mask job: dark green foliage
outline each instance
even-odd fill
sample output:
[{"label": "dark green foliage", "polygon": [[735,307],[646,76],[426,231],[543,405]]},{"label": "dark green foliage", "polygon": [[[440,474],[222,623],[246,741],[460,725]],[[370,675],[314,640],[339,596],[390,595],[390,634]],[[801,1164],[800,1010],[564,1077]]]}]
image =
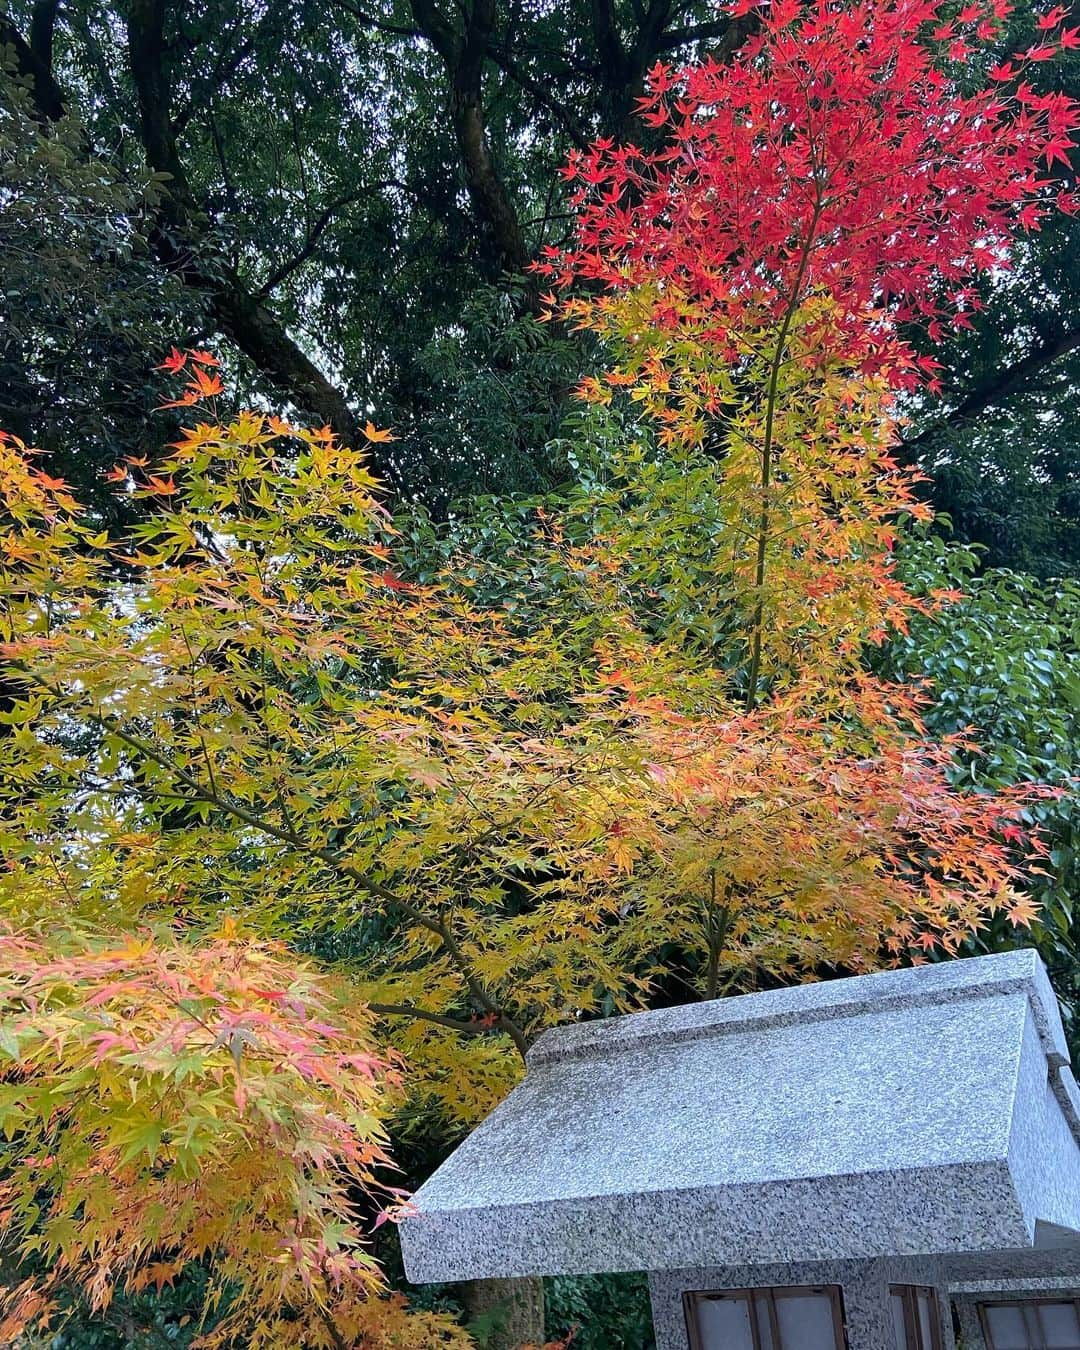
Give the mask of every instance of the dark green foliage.
[{"label": "dark green foliage", "polygon": [[[943,453],[949,457],[935,467],[934,503],[952,518],[959,537],[982,546],[985,565],[1016,568],[1044,578],[1080,575],[1080,437],[1073,422],[1074,374],[1065,364],[1044,382],[1050,389],[1028,399],[1028,409],[989,415],[977,430],[955,432]],[[1041,403],[1050,411],[1041,418],[1035,403]]]},{"label": "dark green foliage", "polygon": [[181,336],[202,322],[190,295],[157,268],[148,254],[144,226],[160,185],[142,173],[133,187],[107,159],[87,159],[81,126],[72,118],[44,127],[35,117],[25,83],[3,68],[0,79],[0,426],[51,453],[48,472],[68,479],[107,516],[118,510],[117,499],[103,492],[98,475],[124,454],[153,454],[174,425],[166,418],[153,419],[153,407],[162,401],[161,387],[152,370],[173,335]]},{"label": "dark green foliage", "polygon": [[166,1347],[186,1350],[199,1329],[199,1324],[190,1316],[190,1310],[201,1306],[205,1283],[201,1275],[186,1273],[174,1287],[129,1298],[118,1298],[106,1317],[88,1314],[75,1305],[54,1336],[27,1344],[24,1350],[162,1350]]},{"label": "dark green foliage", "polygon": [[402,482],[441,516],[460,500],[502,490],[510,484],[523,493],[547,491],[570,471],[555,439],[567,411],[570,393],[580,376],[584,359],[582,347],[513,304],[513,297],[494,287],[482,286],[464,300],[458,320],[433,336],[419,352],[399,396],[409,396],[389,417],[403,441],[398,452]]},{"label": "dark green foliage", "polygon": [[548,1339],[563,1339],[573,1333],[570,1343],[574,1350],[653,1350],[654,1340],[646,1276],[638,1274],[607,1274],[581,1277],[554,1277],[544,1282]]},{"label": "dark green foliage", "polygon": [[916,618],[908,635],[896,639],[876,660],[880,672],[893,678],[926,678],[931,701],[925,715],[932,736],[972,729],[979,748],[961,757],[956,778],[978,790],[1029,779],[1059,786],[1062,797],[1034,808],[1051,850],[1043,874],[1033,874],[1031,888],[1043,914],[1032,935],[998,920],[981,937],[986,950],[1028,944],[1033,936],[1045,956],[1069,1015],[1075,1056],[1080,1047],[1080,790],[1075,783],[1080,762],[1080,581],[1042,582],[1028,575],[997,569],[974,575],[978,560],[971,550],[934,540],[908,541],[903,566],[915,590],[962,586],[968,594],[933,618]]}]

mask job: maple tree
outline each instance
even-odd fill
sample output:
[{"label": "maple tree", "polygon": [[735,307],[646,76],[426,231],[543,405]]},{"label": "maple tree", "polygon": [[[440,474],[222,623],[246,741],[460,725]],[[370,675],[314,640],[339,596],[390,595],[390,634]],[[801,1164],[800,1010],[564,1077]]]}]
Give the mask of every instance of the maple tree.
[{"label": "maple tree", "polygon": [[[223,1314],[258,1344],[430,1344],[458,1333],[385,1300],[343,1178],[377,1194],[385,1161],[381,1117],[405,1088],[467,1122],[505,1093],[533,1036],[549,1024],[644,1004],[662,978],[708,997],[759,982],[953,951],[993,915],[1031,919],[1017,884],[1045,850],[1028,824],[1037,786],[964,794],[949,775],[968,738],[926,736],[917,692],[863,674],[861,649],[944,597],[916,601],[897,580],[890,547],[898,516],[921,514],[912,479],[893,462],[893,394],[925,372],[897,328],[912,317],[964,319],[980,269],[1004,265],[1012,233],[1050,205],[1037,172],[1076,122],[1067,101],[959,93],[932,50],[961,61],[966,29],[993,22],[972,11],[941,24],[932,5],[883,0],[857,7],[776,5],[733,65],[655,72],[645,114],[671,141],[655,154],[603,144],[581,160],[580,247],[544,264],[563,283],[600,284],[562,309],[612,341],[618,364],[586,397],[628,389],[656,425],[672,475],[629,445],[607,509],[541,521],[527,547],[551,581],[541,589],[508,575],[509,604],[476,599],[476,568],[462,558],[420,581],[360,449],[265,413],[219,418],[220,379],[211,353],[173,351],[164,367],[184,384],[168,405],[205,414],[156,460],[128,458],[109,477],[145,509],[118,539],[85,520],[70,492],[15,438],[0,437],[0,654],[11,694],[0,715],[0,914],[7,924],[0,996],[25,1015],[4,1052],[11,1138],[2,1173],[19,1255],[45,1261],[9,1301],[9,1328],[47,1315],[51,1284],[71,1282],[103,1308],[122,1279],[171,1281],[187,1261],[209,1255],[241,1291]],[[266,1185],[275,1198],[224,1237],[191,1141],[222,1150],[231,1191]],[[724,613],[725,643],[696,643],[655,584],[660,550],[693,559],[674,589],[691,610]],[[336,984],[274,943],[336,955]],[[709,499],[709,547],[673,503]],[[95,1171],[115,1156],[119,1173],[106,1211]],[[163,1224],[161,1200],[186,1184],[192,1201]],[[342,1067],[360,1062],[364,1080],[345,1088]],[[215,936],[224,910],[244,932]],[[214,1123],[201,1119],[202,1100],[221,1101]],[[344,1123],[326,1116],[341,1091]]]},{"label": "maple tree", "polygon": [[[321,1178],[334,1150],[311,1154],[323,1199],[302,1206],[316,1253],[336,1249],[367,1299],[295,1302],[290,1287],[251,1278],[269,1244],[302,1284],[306,1268],[285,1237],[288,1208],[255,1210],[224,1239],[214,1220],[235,1189],[246,1195],[267,1139],[258,1127],[304,1087],[304,1131],[316,1127],[352,1050],[330,1054],[309,1084],[279,1079],[280,1057],[302,1051],[268,1033],[266,1013],[292,1008],[283,952],[256,975],[242,943],[201,953],[198,936],[233,911],[254,939],[286,932],[306,943],[381,925],[382,934],[341,963],[352,996],[370,1009],[341,1034],[365,1055],[374,1015],[407,1061],[410,1089],[467,1120],[500,1096],[522,1067],[506,1048],[567,1017],[645,1000],[664,944],[681,943],[708,996],[751,970],[783,975],[835,962],[859,969],[879,963],[882,943],[955,942],[1009,897],[1023,862],[1025,789],[967,797],[947,785],[949,746],[911,742],[868,683],[862,714],[879,725],[875,759],[831,744],[795,702],[748,714],[732,706],[720,673],[641,632],[606,544],[559,551],[576,603],[562,591],[525,629],[472,604],[458,578],[420,587],[397,572],[393,531],[359,456],[322,434],[249,413],[225,427],[198,424],[159,465],[124,465],[116,476],[164,504],[119,545],[82,523],[63,484],[43,473],[12,439],[2,442],[4,660],[19,692],[4,716],[1,908],[13,930],[5,940],[5,998],[25,1007],[26,1036],[0,1046],[12,1068],[4,1091],[15,1252],[46,1257],[47,1275],[19,1285],[9,1326],[48,1314],[50,1282],[72,1282],[104,1308],[117,1283],[169,1278],[204,1253],[249,1289],[224,1322],[248,1316],[255,1344],[288,1333],[315,1347],[362,1327],[368,1343],[402,1309],[372,1296],[378,1284],[335,1213],[341,1195]],[[190,1177],[192,1207],[164,1226],[160,1202],[180,1180],[215,1091],[231,1168]],[[239,963],[209,1047],[181,989],[216,995],[211,975]],[[287,1183],[299,1142],[286,1133],[266,1159],[268,1185]],[[180,919],[186,932],[166,948],[126,934]],[[400,1343],[427,1343],[450,1332],[410,1316]],[[57,954],[58,923],[104,936]],[[57,1115],[55,1094],[90,1080],[97,1086]],[[102,1162],[131,1194],[99,1193]],[[132,1019],[120,1040],[102,1034],[105,1015]],[[367,1130],[362,1158],[373,1168],[382,1143]],[[131,1178],[111,1160],[136,1148]],[[44,1176],[19,1165],[46,1156]],[[65,1147],[86,1166],[73,1177]]]},{"label": "maple tree", "polygon": [[0,1299],[0,1337],[11,1344],[28,1323],[49,1326],[65,1294],[82,1296],[93,1311],[108,1315],[118,1288],[128,1294],[170,1283],[191,1262],[212,1257],[204,1312],[214,1325],[201,1344],[228,1345],[239,1330],[251,1347],[463,1345],[470,1342],[446,1319],[406,1313],[403,1300],[386,1298],[367,1243],[358,1193],[384,1208],[399,1201],[384,1179],[388,1161],[381,1118],[398,1072],[376,1048],[372,1016],[350,999],[348,989],[277,945],[251,941],[227,930],[191,945],[154,930],[111,939],[78,928],[61,933],[8,928],[3,933],[4,962],[0,982],[1,1037],[9,1070],[0,1094],[0,1209],[9,1244],[43,1264],[45,1275],[16,1282]]},{"label": "maple tree", "polygon": [[[1016,228],[1033,229],[1053,209],[1074,209],[1073,195],[1044,177],[1057,160],[1065,165],[1079,119],[1075,102],[1060,93],[1037,93],[1023,77],[1028,68],[1080,43],[1061,5],[1039,19],[1040,40],[1016,58],[991,64],[981,91],[964,93],[962,81],[1009,11],[1003,0],[967,5],[956,14],[933,0],[868,0],[860,4],[777,0],[760,11],[760,28],[730,64],[708,61],[678,70],[658,62],[641,105],[642,121],[664,138],[653,152],[604,140],[572,155],[567,170],[577,211],[575,245],[564,251],[551,247],[538,270],[562,288],[587,286],[559,307],[569,321],[601,333],[614,347],[618,363],[605,379],[586,381],[585,396],[600,400],[625,387],[659,422],[664,443],[685,450],[704,447],[724,457],[728,533],[735,542],[719,580],[746,611],[747,707],[756,704],[769,654],[782,665],[791,624],[776,606],[798,607],[822,635],[799,664],[825,661],[833,634],[847,631],[850,655],[867,634],[878,637],[906,602],[891,579],[889,515],[912,510],[913,475],[900,470],[889,452],[896,436],[888,396],[934,374],[933,358],[915,356],[901,325],[923,321],[934,339],[947,323],[964,327],[979,304],[978,277],[1008,266]],[[833,610],[837,591],[873,612],[867,624],[848,624]]]}]

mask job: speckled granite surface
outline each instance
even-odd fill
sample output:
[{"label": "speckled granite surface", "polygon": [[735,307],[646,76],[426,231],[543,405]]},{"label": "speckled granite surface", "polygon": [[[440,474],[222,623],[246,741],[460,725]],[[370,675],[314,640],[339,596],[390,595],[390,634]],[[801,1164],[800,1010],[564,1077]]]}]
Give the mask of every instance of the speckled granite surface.
[{"label": "speckled granite surface", "polygon": [[1080,1228],[1080,1171],[1074,1085],[1065,1063],[1060,1017],[1038,957],[1024,952],[813,985],[550,1031],[533,1047],[528,1076],[416,1194],[417,1215],[401,1225],[406,1270],[413,1281],[634,1269],[657,1270],[1027,1248],[1039,1221]]},{"label": "speckled granite surface", "polygon": [[640,1046],[655,1039],[666,1044],[743,1030],[749,1023],[764,1027],[807,1023],[871,1011],[952,1002],[965,998],[1020,993],[1027,997],[1048,1054],[1058,1063],[1068,1063],[1068,1049],[1058,1005],[1041,959],[1032,949],[832,981],[812,983],[745,996],[688,1004],[656,1011],[556,1028],[541,1035],[529,1054],[529,1065],[599,1053],[617,1053],[631,1042]]}]

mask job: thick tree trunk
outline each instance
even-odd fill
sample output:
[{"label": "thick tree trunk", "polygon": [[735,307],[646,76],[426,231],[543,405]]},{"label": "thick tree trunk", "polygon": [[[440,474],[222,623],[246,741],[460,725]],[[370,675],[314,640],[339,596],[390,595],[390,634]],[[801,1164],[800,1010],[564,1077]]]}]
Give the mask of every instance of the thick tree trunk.
[{"label": "thick tree trunk", "polygon": [[64,110],[62,94],[49,68],[23,37],[11,16],[4,12],[0,12],[0,50],[8,46],[13,50],[15,71],[22,77],[31,81],[31,92],[36,113],[42,122],[53,122],[62,118]]},{"label": "thick tree trunk", "polygon": [[450,115],[464,171],[466,185],[478,219],[489,228],[500,267],[509,274],[523,274],[531,260],[514,202],[498,170],[488,141],[483,100],[483,76],[496,21],[496,0],[475,0],[463,11],[464,27],[460,32],[432,0],[411,0],[412,13],[418,27],[444,61],[450,83]]},{"label": "thick tree trunk", "polygon": [[515,1279],[495,1279],[471,1281],[462,1286],[463,1298],[470,1322],[481,1318],[485,1327],[485,1345],[491,1350],[519,1350],[523,1346],[542,1346],[545,1336],[543,1278],[533,1276]]},{"label": "thick tree trunk", "polygon": [[155,171],[169,175],[168,189],[151,243],[160,262],[188,284],[208,293],[219,328],[246,354],[260,372],[305,411],[314,414],[347,441],[356,444],[359,438],[357,421],[343,394],[330,382],[288,334],[277,318],[221,259],[205,258],[198,206],[181,162],[170,111],[171,92],[164,60],[164,25],[168,0],[131,0],[127,17],[127,35],[131,71],[139,102],[142,138],[148,162]]}]

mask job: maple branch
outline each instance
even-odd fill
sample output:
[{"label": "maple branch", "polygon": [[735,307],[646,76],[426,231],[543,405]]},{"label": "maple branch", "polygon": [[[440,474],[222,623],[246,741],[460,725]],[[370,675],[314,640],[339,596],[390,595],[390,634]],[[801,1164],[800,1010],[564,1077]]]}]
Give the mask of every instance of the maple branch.
[{"label": "maple branch", "polygon": [[761,460],[761,501],[758,539],[755,564],[755,587],[757,592],[746,700],[746,711],[753,711],[756,706],[762,652],[764,609],[764,587],[770,515],[768,497],[772,479],[772,456],[780,373],[788,336],[797,308],[824,203],[823,197],[819,186],[814,210],[805,238],[788,305],[779,331],[771,365],[767,394],[766,417]]},{"label": "maple branch", "polygon": [[[359,886],[371,896],[436,936],[476,1002],[493,1019],[491,1028],[505,1031],[524,1060],[529,1047],[522,1028],[502,1009],[477,978],[468,957],[446,920],[441,916],[432,917],[390,888],[375,880],[347,861],[337,849],[304,839],[294,828],[278,826],[261,814],[211,789],[155,747],[129,732],[115,715],[91,708],[86,714],[90,721],[142,756],[164,769],[196,799],[211,805],[298,852],[317,859]],[[30,681],[59,701],[64,701],[64,695],[25,664],[19,661],[10,663],[25,674]]]},{"label": "maple branch", "polygon": [[[325,1327],[335,1350],[349,1350],[349,1344],[341,1333],[328,1309],[317,1300],[313,1300],[317,1314]],[[328,1297],[333,1298],[333,1287],[324,1267],[322,1274],[322,1278]]]},{"label": "maple branch", "polygon": [[376,1002],[368,1002],[367,1007],[379,1016],[404,1017],[425,1021],[466,1034],[475,1035],[486,1034],[500,1029],[496,1026],[478,1021],[455,1017],[430,1011],[411,1004],[387,1004]]},{"label": "maple branch", "polygon": [[730,885],[723,905],[718,908],[716,890],[716,872],[714,867],[710,874],[710,901],[707,920],[708,952],[705,997],[710,1000],[716,998],[719,990],[719,961],[731,924],[732,915],[729,901],[730,893]]},{"label": "maple branch", "polygon": [[202,719],[196,672],[197,662],[188,637],[186,627],[181,624],[181,632],[184,645],[190,661],[190,681],[189,694],[194,711],[194,720],[211,790],[216,794],[217,788],[212,761],[202,728]]}]

